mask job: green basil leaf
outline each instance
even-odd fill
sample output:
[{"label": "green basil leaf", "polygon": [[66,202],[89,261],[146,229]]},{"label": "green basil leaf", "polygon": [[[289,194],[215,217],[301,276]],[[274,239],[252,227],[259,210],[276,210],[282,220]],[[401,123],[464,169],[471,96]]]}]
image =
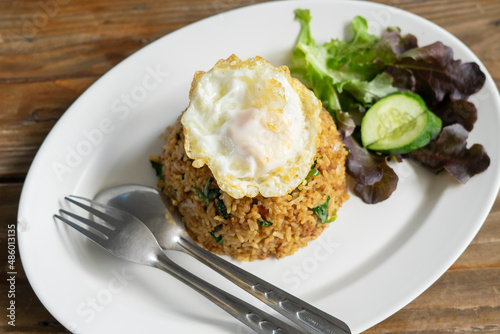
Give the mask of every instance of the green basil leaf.
[{"label": "green basil leaf", "polygon": [[314,168],[310,170],[306,177],[306,179],[309,179],[311,177],[316,176],[320,174],[319,170],[318,170]]},{"label": "green basil leaf", "polygon": [[209,203],[209,200],[201,190],[197,187],[193,187],[193,191],[200,197],[205,204],[207,207]]},{"label": "green basil leaf", "polygon": [[218,224],[210,233],[210,234],[213,238],[216,243],[221,244],[223,243],[223,239],[222,235],[217,236],[214,234],[222,228],[222,224]]},{"label": "green basil leaf", "polygon": [[273,222],[269,221],[265,221],[260,219],[256,220],[258,221],[258,224],[259,222],[261,226],[265,226],[265,227],[273,225]]},{"label": "green basil leaf", "polygon": [[328,223],[330,222],[328,219],[328,207],[330,199],[331,199],[330,196],[327,196],[326,202],[314,208],[313,209],[313,210],[319,218],[322,224]]},{"label": "green basil leaf", "polygon": [[230,214],[227,213],[227,208],[223,201],[224,200],[216,200],[216,205],[217,211],[219,215],[226,219],[230,217]]},{"label": "green basil leaf", "polygon": [[160,180],[164,181],[165,179],[164,180],[163,169],[162,171],[163,166],[161,163],[151,160],[150,161],[150,162],[152,166],[155,171],[156,175]]}]

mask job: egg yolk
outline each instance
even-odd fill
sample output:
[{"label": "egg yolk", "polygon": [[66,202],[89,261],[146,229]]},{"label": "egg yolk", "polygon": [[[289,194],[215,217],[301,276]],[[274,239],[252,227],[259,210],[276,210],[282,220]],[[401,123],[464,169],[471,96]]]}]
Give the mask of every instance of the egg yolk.
[{"label": "egg yolk", "polygon": [[225,130],[226,146],[233,151],[246,166],[240,166],[234,170],[241,172],[236,177],[244,177],[253,176],[260,177],[271,171],[280,167],[284,159],[289,158],[293,153],[293,126],[289,120],[273,117],[272,111],[250,108],[238,112],[235,118],[231,119],[227,124]]}]

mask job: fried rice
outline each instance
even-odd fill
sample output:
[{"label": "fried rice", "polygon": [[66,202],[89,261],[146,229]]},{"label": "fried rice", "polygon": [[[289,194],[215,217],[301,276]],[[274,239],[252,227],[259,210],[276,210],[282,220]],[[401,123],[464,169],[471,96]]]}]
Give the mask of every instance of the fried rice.
[{"label": "fried rice", "polygon": [[167,129],[162,156],[151,156],[152,161],[162,165],[162,176],[157,184],[179,209],[189,234],[199,245],[216,254],[227,255],[239,260],[252,261],[256,259],[265,259],[271,256],[280,258],[293,254],[301,247],[306,246],[309,241],[316,239],[335,218],[340,207],[348,198],[345,168],[346,151],[331,116],[324,110],[320,114],[322,126],[319,136],[320,141],[314,163],[308,176],[295,190],[284,196],[266,198],[260,195],[253,198],[246,197],[235,199],[219,190],[210,170],[206,165],[200,168],[194,168],[184,149],[184,140],[183,129],[179,118],[174,125]]}]

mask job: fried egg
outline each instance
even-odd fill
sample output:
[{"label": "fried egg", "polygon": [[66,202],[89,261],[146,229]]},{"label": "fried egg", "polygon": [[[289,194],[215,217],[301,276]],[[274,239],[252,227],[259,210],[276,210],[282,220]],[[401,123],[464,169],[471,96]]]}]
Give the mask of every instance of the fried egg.
[{"label": "fried egg", "polygon": [[187,156],[193,160],[192,167],[199,168],[207,165],[214,176],[220,189],[234,198],[254,197],[260,194],[265,197],[279,197],[291,192],[305,179],[310,169],[317,150],[320,123],[319,116],[322,106],[314,94],[297,80],[291,77],[289,70],[286,66],[276,67],[259,56],[244,61],[233,55],[225,60],[220,60],[209,72],[196,72],[191,86],[189,105],[181,117],[185,139],[184,145]]}]

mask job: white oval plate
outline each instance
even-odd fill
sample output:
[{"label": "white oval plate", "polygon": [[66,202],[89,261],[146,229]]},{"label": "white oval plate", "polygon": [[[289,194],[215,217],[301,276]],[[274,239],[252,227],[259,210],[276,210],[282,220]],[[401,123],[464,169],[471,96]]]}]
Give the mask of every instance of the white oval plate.
[{"label": "white oval plate", "polygon": [[[28,174],[21,197],[18,220],[19,245],[23,264],[32,287],[46,308],[66,327],[76,333],[136,333],[140,332],[211,333],[243,333],[248,331],[223,311],[171,277],[155,269],[130,265],[116,260],[71,230],[54,221],[53,216],[62,204],[63,195],[74,194],[93,197],[100,189],[114,184],[132,182],[155,185],[155,177],[149,162],[149,153],[161,153],[162,140],[160,135],[187,107],[189,86],[195,71],[210,69],[217,61],[234,53],[243,59],[259,55],[278,65],[287,64],[300,27],[294,19],[294,8],[310,8],[312,16],[312,33],[319,43],[334,37],[344,38],[347,25],[354,16],[361,15],[367,19],[372,32],[379,33],[385,26],[400,26],[403,32],[418,36],[420,45],[441,41],[453,48],[457,59],[476,62],[487,71],[474,54],[457,39],[439,27],[417,16],[398,9],[368,2],[338,1],[285,1],[252,6],[211,17],[167,35],[126,59],[90,87],[67,111],[49,134],[39,151]],[[320,238],[294,255],[280,260],[269,260],[237,264],[345,321],[355,333],[365,330],[393,314],[420,294],[444,273],[466,248],[482,225],[493,203],[499,188],[500,103],[497,88],[488,74],[485,87],[472,98],[479,111],[479,118],[468,142],[483,144],[492,159],[488,171],[474,177],[465,185],[460,185],[445,174],[435,176],[412,164],[403,163],[393,166],[400,177],[398,189],[389,200],[377,205],[366,205],[353,196],[339,213],[339,217]],[[183,254],[172,254],[173,258],[199,275],[250,302],[259,305],[254,299],[217,275]]]}]

